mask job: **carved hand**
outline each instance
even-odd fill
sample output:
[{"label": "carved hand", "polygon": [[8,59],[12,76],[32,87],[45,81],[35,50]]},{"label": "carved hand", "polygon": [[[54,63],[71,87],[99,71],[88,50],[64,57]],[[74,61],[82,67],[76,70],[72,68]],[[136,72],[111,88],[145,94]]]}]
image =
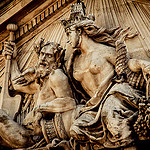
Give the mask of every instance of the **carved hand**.
[{"label": "carved hand", "polygon": [[26,70],[25,71],[15,78],[12,80],[15,81],[15,84],[23,84],[21,85],[25,86],[29,84],[35,80],[35,69],[34,68],[30,68]]},{"label": "carved hand", "polygon": [[13,56],[14,59],[17,55],[17,51],[16,44],[14,42],[8,41],[10,42],[5,42],[4,45],[4,49],[3,54],[5,57],[5,59],[7,55]]}]

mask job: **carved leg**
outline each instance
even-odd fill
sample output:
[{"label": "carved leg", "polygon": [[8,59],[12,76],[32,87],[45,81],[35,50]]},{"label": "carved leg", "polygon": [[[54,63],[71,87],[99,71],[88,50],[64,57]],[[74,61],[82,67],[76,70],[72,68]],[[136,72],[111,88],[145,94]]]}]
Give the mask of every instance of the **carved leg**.
[{"label": "carved leg", "polygon": [[84,128],[80,128],[81,125],[85,125],[85,124],[89,123],[94,120],[95,116],[94,112],[93,114],[89,112],[82,114],[79,118],[75,120],[70,128],[70,136],[74,138],[75,140],[84,142],[88,140],[87,136],[84,134],[88,128],[82,129]]},{"label": "carved leg", "polygon": [[31,135],[31,131],[27,130],[12,120],[4,111],[0,109],[0,136],[3,140],[6,143],[2,143],[2,145],[8,145],[8,147],[15,148],[27,147],[28,146],[33,144],[33,142],[30,136]]},{"label": "carved leg", "polygon": [[[114,144],[118,144],[120,141],[120,147],[123,146],[127,146],[133,142],[134,140],[132,137],[132,131],[130,128],[131,122],[132,124],[132,119],[135,113],[127,107],[124,104],[122,100],[119,99],[121,98],[114,95],[112,95],[108,97],[103,106],[101,115],[105,125],[107,127],[108,131],[107,137],[108,135],[111,141],[114,141],[113,145]],[[109,136],[110,134],[112,136]]]}]

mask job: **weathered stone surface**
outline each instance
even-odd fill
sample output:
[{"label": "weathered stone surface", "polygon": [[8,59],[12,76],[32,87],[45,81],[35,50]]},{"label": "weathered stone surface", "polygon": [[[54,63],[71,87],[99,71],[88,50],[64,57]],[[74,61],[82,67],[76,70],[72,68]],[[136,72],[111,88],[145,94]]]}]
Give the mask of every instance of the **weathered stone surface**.
[{"label": "weathered stone surface", "polygon": [[[16,1],[16,4],[11,8],[12,3],[3,5],[3,9],[7,13],[1,13],[0,18],[2,23],[0,31],[2,36],[0,38],[2,52],[0,63],[0,83],[3,83],[1,92],[0,119],[0,149],[24,149],[29,150],[33,149],[40,150],[56,149],[74,150],[78,149],[82,150],[95,149],[117,149],[134,150],[143,148],[143,144],[147,149],[150,138],[150,74],[150,53],[149,40],[150,36],[148,27],[149,25],[149,1],[115,0],[97,1],[66,1],[60,0],[35,2],[36,1]],[[4,27],[8,22],[14,20],[19,27],[18,31],[13,24],[7,26],[7,32]],[[18,14],[28,9],[28,13]],[[18,10],[13,10],[18,6]],[[7,37],[10,33],[10,38]]]}]

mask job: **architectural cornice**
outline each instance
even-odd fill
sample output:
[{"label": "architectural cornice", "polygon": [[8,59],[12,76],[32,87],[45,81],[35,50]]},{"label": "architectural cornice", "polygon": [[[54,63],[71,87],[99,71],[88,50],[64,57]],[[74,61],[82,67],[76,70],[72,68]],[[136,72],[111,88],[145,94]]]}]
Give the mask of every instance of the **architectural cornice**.
[{"label": "architectural cornice", "polygon": [[[12,22],[16,23],[19,27],[18,31],[16,33],[16,42],[18,42],[31,33],[44,23],[47,21],[59,12],[70,3],[74,1],[75,0],[49,0],[51,1],[46,1],[42,3],[42,4],[35,8],[31,8],[30,12],[21,18],[21,17],[22,16],[18,16],[22,19],[17,20],[16,17],[17,15],[18,17],[17,11],[12,14],[11,15],[6,13],[2,16],[0,18],[2,28],[4,28],[3,25],[3,23],[6,27],[6,23],[11,22]],[[9,35],[9,34],[5,28],[0,34],[1,35],[3,35],[0,38],[0,52],[3,48],[3,43],[8,39]],[[32,3],[30,2],[34,2],[35,4],[34,0],[27,0],[25,4],[24,2],[24,5],[22,0],[21,2],[23,5],[19,4],[15,6],[18,7],[18,12],[22,10],[22,12],[28,8],[25,8],[30,6],[28,5]],[[5,18],[6,21],[2,20],[2,18]],[[35,31],[32,35],[34,36],[35,35]],[[21,15],[25,15],[20,13],[19,13]],[[6,18],[3,16],[5,15],[6,17]],[[11,11],[7,12],[10,13],[10,12]],[[10,18],[12,17],[13,19]]]},{"label": "architectural cornice", "polygon": [[10,11],[8,11],[2,15],[0,17],[0,25],[7,21],[9,19],[13,16],[18,12],[24,8],[33,1],[35,0],[23,0],[18,3],[19,4],[13,5],[15,6],[10,9],[8,10]]}]

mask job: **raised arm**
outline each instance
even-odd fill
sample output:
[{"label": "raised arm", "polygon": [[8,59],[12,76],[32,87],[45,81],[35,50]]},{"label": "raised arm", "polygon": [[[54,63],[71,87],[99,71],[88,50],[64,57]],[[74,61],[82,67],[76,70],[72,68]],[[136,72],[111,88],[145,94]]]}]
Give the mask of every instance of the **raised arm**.
[{"label": "raised arm", "polygon": [[137,59],[130,59],[128,63],[129,68],[134,72],[142,71],[145,79],[147,82],[150,78],[150,61],[143,60]]},{"label": "raised arm", "polygon": [[35,75],[34,68],[26,70],[25,72],[21,73],[20,71],[16,60],[17,50],[15,43],[11,42],[5,42],[4,50],[3,54],[6,58],[6,55],[10,55],[12,56],[11,71],[11,80],[13,87],[16,91],[30,94],[34,94],[36,92],[37,88],[37,84],[35,82]]}]

